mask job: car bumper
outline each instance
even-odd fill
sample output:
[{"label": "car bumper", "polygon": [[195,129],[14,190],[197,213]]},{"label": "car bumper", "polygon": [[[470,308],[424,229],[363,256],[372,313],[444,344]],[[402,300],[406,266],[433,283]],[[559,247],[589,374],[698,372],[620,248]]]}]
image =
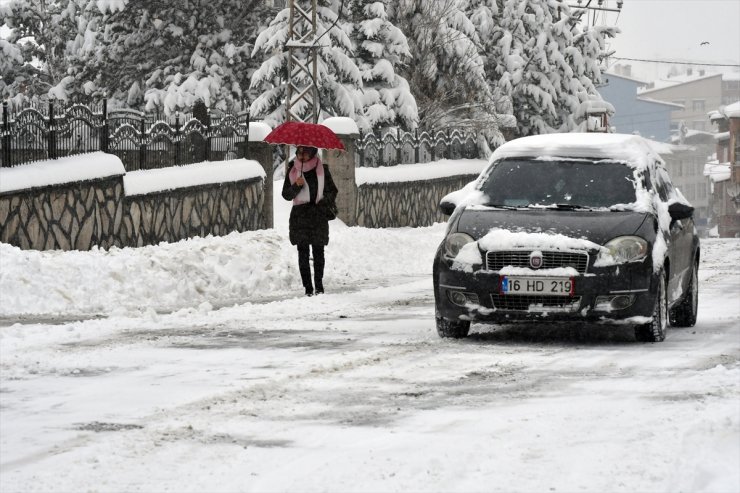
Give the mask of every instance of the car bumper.
[{"label": "car bumper", "polygon": [[501,277],[498,272],[479,270],[469,272],[453,269],[449,260],[438,256],[435,266],[435,296],[437,316],[452,320],[503,322],[520,320],[563,321],[580,321],[614,323],[646,323],[651,319],[655,300],[654,278],[650,262],[645,262],[600,268],[590,268],[587,274],[574,277],[575,286],[571,296],[508,295],[501,292]]}]

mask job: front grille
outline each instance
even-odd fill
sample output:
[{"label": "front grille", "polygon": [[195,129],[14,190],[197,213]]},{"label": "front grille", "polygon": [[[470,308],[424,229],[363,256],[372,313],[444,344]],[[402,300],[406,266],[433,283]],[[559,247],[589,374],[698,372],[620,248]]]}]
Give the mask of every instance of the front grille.
[{"label": "front grille", "polygon": [[492,294],[491,297],[494,308],[504,311],[539,312],[549,311],[552,312],[573,312],[579,310],[581,297],[571,297],[544,295],[508,295]]},{"label": "front grille", "polygon": [[[548,269],[566,267],[571,267],[577,270],[581,274],[585,274],[588,266],[588,254],[581,252],[543,251],[543,264],[541,269]],[[511,251],[488,251],[486,254],[486,261],[487,269],[493,271],[499,271],[507,266],[530,268],[529,257],[532,251],[528,250],[515,250]]]}]

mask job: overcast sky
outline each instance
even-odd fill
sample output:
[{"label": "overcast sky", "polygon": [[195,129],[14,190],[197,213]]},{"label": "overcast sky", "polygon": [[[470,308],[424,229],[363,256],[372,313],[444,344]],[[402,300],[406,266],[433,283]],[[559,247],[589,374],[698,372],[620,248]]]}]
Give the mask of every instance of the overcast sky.
[{"label": "overcast sky", "polygon": [[[624,0],[622,11],[618,16],[614,13],[606,13],[606,25],[616,25],[623,31],[611,43],[611,47],[617,50],[616,56],[630,58],[686,61],[740,65],[740,0]],[[659,67],[663,74],[671,67],[667,64],[650,64],[624,61],[618,63],[632,63],[634,72],[651,76],[655,73],[655,67]],[[615,0],[605,2],[611,7],[617,6]],[[739,69],[720,68],[723,73]]]}]

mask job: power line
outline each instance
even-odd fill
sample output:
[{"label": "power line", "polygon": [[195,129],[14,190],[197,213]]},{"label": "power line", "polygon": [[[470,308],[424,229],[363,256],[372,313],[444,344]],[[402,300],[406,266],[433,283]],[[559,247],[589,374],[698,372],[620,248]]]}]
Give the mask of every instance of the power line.
[{"label": "power line", "polygon": [[610,57],[616,60],[622,60],[642,62],[661,63],[667,64],[688,65],[704,66],[725,67],[729,67],[740,68],[740,64],[728,64],[710,63],[706,63],[687,61],[664,60],[646,59],[642,59],[622,57]]}]

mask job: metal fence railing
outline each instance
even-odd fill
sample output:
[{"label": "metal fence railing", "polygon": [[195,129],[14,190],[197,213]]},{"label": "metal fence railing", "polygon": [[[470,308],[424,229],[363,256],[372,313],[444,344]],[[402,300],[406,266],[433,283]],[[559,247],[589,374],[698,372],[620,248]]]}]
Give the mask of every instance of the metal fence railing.
[{"label": "metal fence railing", "polygon": [[435,161],[441,159],[481,158],[477,140],[477,135],[472,132],[458,129],[410,131],[397,128],[388,128],[381,131],[370,133],[361,133],[356,146],[356,161],[358,167],[369,167],[390,166],[400,164],[410,164]]},{"label": "metal fence railing", "polygon": [[[107,100],[96,105],[64,104],[56,100],[41,106],[29,106],[12,111],[6,101],[2,107],[2,126],[0,130],[0,167],[8,167],[35,161],[97,151],[114,154],[120,158],[127,171],[150,169],[208,161],[217,161],[245,156],[249,130],[250,113],[228,114],[208,113],[199,119],[188,113],[163,116],[129,109],[107,109]],[[440,159],[481,158],[476,132],[452,128],[441,130],[405,130],[394,126],[373,132],[361,133],[357,141],[354,164],[359,167],[373,167],[430,162]],[[275,163],[283,160],[277,145]]]},{"label": "metal fence railing", "polygon": [[0,167],[7,167],[30,162],[89,152],[100,151],[117,155],[122,161],[127,171],[158,168],[204,161],[216,161],[234,158],[244,151],[248,141],[249,115],[246,111],[237,115],[223,114],[208,114],[204,122],[188,114],[165,117],[124,109],[108,110],[106,100],[98,105],[64,105],[57,101],[41,107],[26,107],[12,113],[7,102],[2,105],[2,126],[0,130]]}]

